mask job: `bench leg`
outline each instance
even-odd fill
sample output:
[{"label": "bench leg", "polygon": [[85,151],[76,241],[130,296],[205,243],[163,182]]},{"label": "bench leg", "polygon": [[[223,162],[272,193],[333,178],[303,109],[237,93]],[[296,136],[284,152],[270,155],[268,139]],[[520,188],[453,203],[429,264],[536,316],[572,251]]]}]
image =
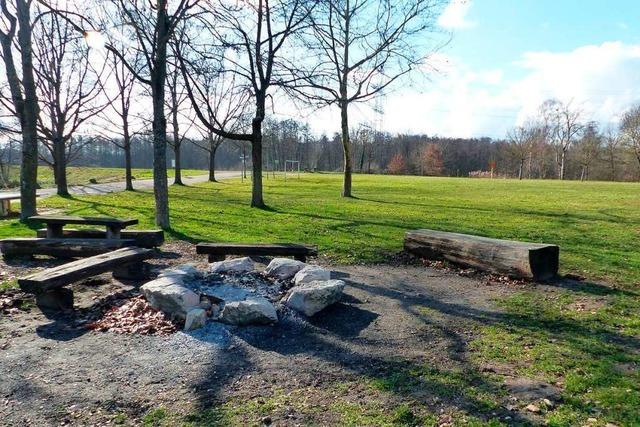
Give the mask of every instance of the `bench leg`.
[{"label": "bench leg", "polygon": [[106,239],[120,239],[121,237],[121,228],[118,226],[107,226],[106,229]]},{"label": "bench leg", "polygon": [[47,224],[47,230],[46,237],[49,238],[62,238],[63,236],[63,225],[61,224]]},{"label": "bench leg", "polygon": [[0,201],[0,217],[4,217],[8,216],[11,210],[10,207],[10,200],[4,200]]},{"label": "bench leg", "polygon": [[149,278],[150,272],[150,268],[149,264],[142,262],[137,263],[133,263],[121,266],[114,269],[112,275],[115,279],[122,280],[143,280]]},{"label": "bench leg", "polygon": [[306,256],[304,255],[298,255],[294,256],[294,259],[298,261],[305,262],[306,262]]},{"label": "bench leg", "polygon": [[72,290],[65,288],[59,288],[48,291],[42,293],[36,294],[36,305],[42,310],[64,310],[73,309],[73,305],[74,299]]},{"label": "bench leg", "polygon": [[210,254],[209,256],[208,254],[208,259],[209,263],[211,263],[225,260],[225,256],[223,255],[218,255]]}]

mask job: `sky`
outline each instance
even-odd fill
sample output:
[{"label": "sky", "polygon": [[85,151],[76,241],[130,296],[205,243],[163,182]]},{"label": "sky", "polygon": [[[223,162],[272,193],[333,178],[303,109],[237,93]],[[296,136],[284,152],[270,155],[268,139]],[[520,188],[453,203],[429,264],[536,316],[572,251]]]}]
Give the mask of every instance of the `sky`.
[{"label": "sky", "polygon": [[[595,120],[604,128],[616,126],[622,112],[632,104],[640,101],[640,0],[452,0],[438,19],[438,29],[451,34],[451,41],[430,58],[438,71],[430,73],[425,81],[396,88],[378,102],[384,109],[382,128],[393,133],[419,133],[452,137],[504,137],[509,129],[524,122],[535,114],[539,105],[546,99],[556,98],[580,110],[585,121]],[[338,131],[339,118],[336,110],[316,112],[306,119],[317,133]],[[351,110],[352,124],[374,121],[375,116],[367,105],[361,105]]]}]

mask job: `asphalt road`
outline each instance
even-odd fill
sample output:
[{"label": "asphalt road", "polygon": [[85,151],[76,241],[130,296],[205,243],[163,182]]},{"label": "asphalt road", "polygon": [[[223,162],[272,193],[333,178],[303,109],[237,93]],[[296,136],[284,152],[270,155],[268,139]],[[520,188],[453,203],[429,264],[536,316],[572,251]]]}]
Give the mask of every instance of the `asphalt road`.
[{"label": "asphalt road", "polygon": [[[72,194],[81,195],[100,195],[124,191],[126,187],[126,182],[118,182],[95,184],[91,184],[79,186],[70,186],[68,191]],[[205,182],[208,180],[208,174],[193,176],[183,176],[183,180],[184,184],[189,185]],[[133,184],[135,190],[153,189],[153,179],[146,179],[144,180],[135,180]],[[240,172],[234,171],[221,171],[216,173],[216,179],[226,179],[239,176]],[[48,197],[56,194],[56,188],[46,188],[36,191],[40,197]],[[0,195],[11,194],[20,194],[14,190],[12,191],[0,192]],[[169,178],[169,184],[173,183],[173,178]]]}]

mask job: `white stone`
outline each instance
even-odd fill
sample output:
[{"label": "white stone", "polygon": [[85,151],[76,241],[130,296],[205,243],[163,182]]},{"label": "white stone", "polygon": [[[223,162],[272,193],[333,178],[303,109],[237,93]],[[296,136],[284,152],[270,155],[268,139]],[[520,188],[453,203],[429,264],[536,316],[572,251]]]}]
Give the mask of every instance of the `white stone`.
[{"label": "white stone", "polygon": [[265,270],[265,272],[268,276],[284,280],[287,280],[293,278],[297,272],[304,268],[306,264],[300,261],[295,260],[287,258],[274,258],[269,264]]},{"label": "white stone", "polygon": [[308,283],[315,281],[326,281],[330,280],[331,272],[319,266],[315,265],[308,265],[296,273],[294,277],[294,281],[296,285],[300,285]]},{"label": "white stone", "polygon": [[213,273],[245,273],[253,271],[255,268],[254,263],[250,257],[238,258],[221,261],[210,264],[210,271]]},{"label": "white stone", "polygon": [[345,284],[342,280],[330,280],[328,281],[316,281],[292,288],[286,298],[285,304],[289,307],[308,316],[312,316],[330,305],[339,301],[342,297]]},{"label": "white stone", "polygon": [[207,315],[205,310],[201,308],[194,308],[189,311],[186,315],[184,331],[190,331],[201,328],[206,324],[207,320]]},{"label": "white stone", "polygon": [[197,307],[200,302],[200,297],[195,293],[182,285],[182,280],[180,276],[168,276],[148,282],[140,288],[150,305],[154,308],[178,317],[185,318],[187,313],[193,308]]},{"label": "white stone", "polygon": [[197,268],[191,264],[183,264],[174,267],[162,270],[158,277],[160,278],[164,277],[177,276],[195,276],[198,272]]},{"label": "white stone", "polygon": [[244,300],[225,303],[224,307],[220,316],[220,320],[226,323],[236,325],[263,324],[270,324],[278,321],[277,313],[274,306],[266,298],[259,296],[252,296]]}]

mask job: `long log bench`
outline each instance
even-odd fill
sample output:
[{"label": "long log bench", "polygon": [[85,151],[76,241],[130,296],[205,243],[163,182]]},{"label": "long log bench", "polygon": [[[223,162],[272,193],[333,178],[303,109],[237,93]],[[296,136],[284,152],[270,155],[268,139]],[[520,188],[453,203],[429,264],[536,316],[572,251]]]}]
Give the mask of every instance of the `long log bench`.
[{"label": "long log bench", "polygon": [[108,252],[126,247],[136,246],[136,239],[90,239],[68,238],[12,238],[0,240],[0,251],[3,257],[41,255],[45,255],[62,258],[85,258]]},{"label": "long log bench", "polygon": [[559,247],[555,245],[502,240],[464,234],[422,229],[407,232],[405,236],[404,245],[406,251],[425,258],[436,259],[444,259],[460,265],[468,266],[482,270],[516,277],[537,280],[546,280],[557,276],[559,265]]},{"label": "long log bench", "polygon": [[69,263],[18,279],[18,284],[23,291],[35,294],[37,305],[42,308],[65,309],[73,308],[73,292],[63,287],[67,285],[113,270],[113,276],[117,278],[129,279],[144,273],[143,261],[153,257],[154,251],[150,249],[132,247],[118,250]]},{"label": "long log bench", "polygon": [[[164,230],[121,230],[120,234],[122,239],[126,240],[131,239],[135,240],[135,246],[146,248],[160,247],[164,242]],[[93,229],[63,229],[61,238],[92,239],[106,239],[106,231]],[[37,230],[37,237],[44,238],[47,236],[47,231],[46,227],[41,229]]]},{"label": "long log bench", "polygon": [[299,244],[284,243],[280,244],[243,244],[221,243],[200,243],[196,245],[196,254],[204,254],[208,255],[209,262],[220,261],[225,259],[226,255],[265,256],[288,256],[293,257],[297,260],[304,262],[308,256],[317,256],[317,249],[311,246]]}]

